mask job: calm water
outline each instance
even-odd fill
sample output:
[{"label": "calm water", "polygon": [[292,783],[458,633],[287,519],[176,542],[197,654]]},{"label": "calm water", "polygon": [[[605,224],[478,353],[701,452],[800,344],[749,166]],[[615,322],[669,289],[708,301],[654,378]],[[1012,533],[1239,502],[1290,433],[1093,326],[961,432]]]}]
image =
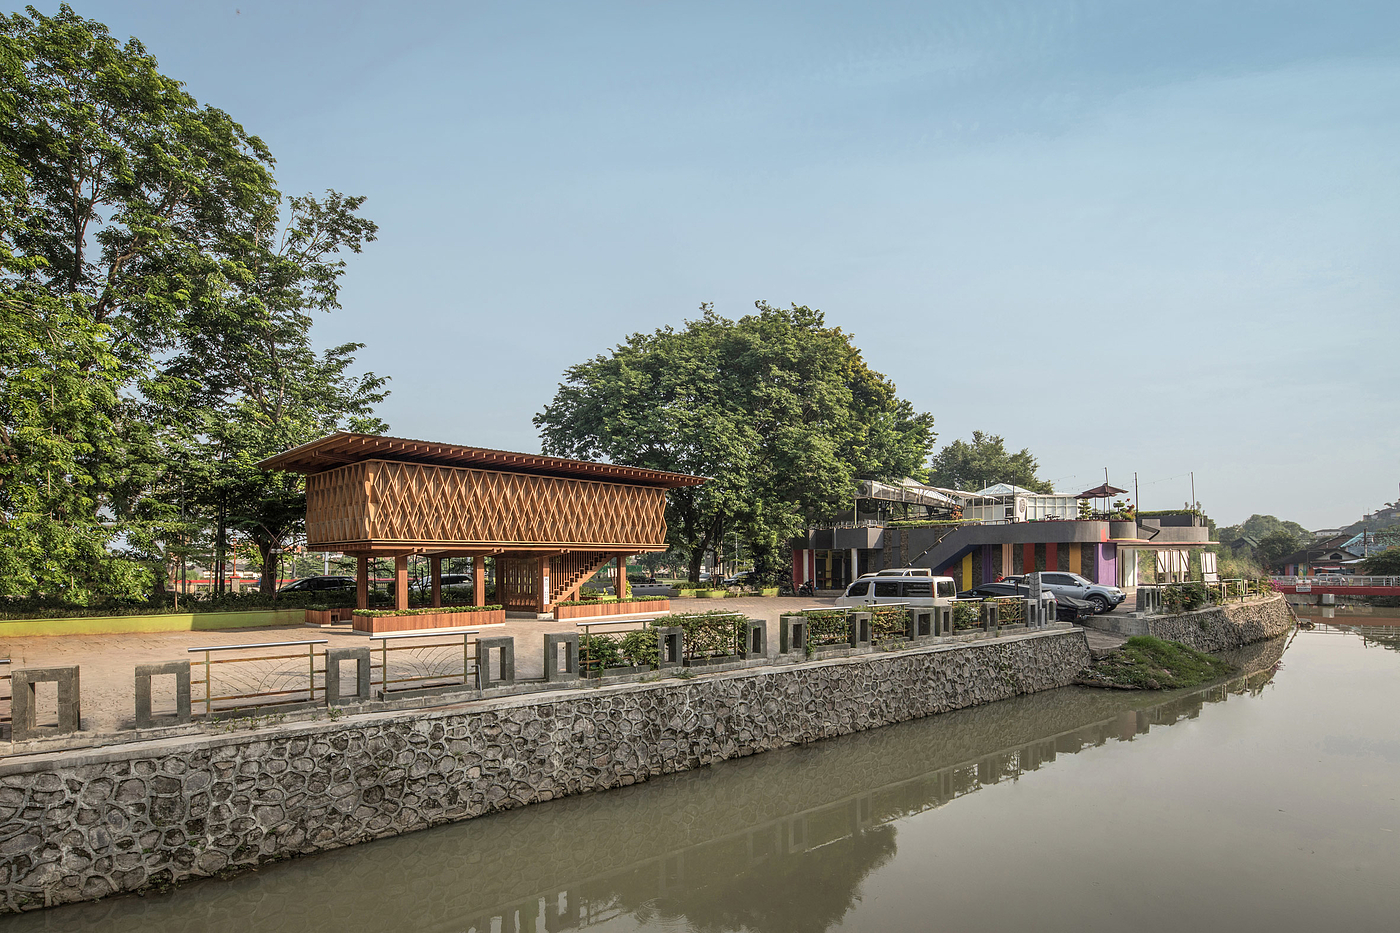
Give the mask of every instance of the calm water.
[{"label": "calm water", "polygon": [[0,920],[7,931],[336,931],[692,930],[697,931],[1104,930],[1359,931],[1400,929],[1400,628],[1362,635],[1322,626],[1291,641],[1257,646],[1239,660],[1252,673],[1204,690],[1148,695],[1066,689],[678,775],[615,792],[575,798],[265,868],[224,882],[201,882],[161,896],[123,898]]}]

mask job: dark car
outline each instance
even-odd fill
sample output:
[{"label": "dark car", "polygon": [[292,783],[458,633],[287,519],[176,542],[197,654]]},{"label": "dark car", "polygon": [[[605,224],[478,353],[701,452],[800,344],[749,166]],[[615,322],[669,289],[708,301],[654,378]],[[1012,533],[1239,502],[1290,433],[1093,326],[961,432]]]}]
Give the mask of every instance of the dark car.
[{"label": "dark car", "polygon": [[[1015,597],[1029,597],[1028,587],[1012,582],[988,583],[959,593],[958,599],[977,599]],[[1072,597],[1055,594],[1056,604],[1056,617],[1058,621],[1079,622],[1095,614],[1096,607],[1093,603]]]},{"label": "dark car", "polygon": [[356,582],[353,578],[346,576],[324,575],[300,579],[279,589],[278,593],[296,593],[330,591],[352,590],[356,588]]}]

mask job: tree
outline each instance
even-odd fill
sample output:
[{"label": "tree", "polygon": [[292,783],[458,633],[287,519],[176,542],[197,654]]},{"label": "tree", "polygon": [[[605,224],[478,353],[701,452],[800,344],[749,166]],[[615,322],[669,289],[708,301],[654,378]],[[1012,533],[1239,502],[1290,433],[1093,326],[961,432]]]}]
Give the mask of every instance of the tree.
[{"label": "tree", "polygon": [[1386,550],[1368,558],[1362,564],[1362,571],[1365,575],[1384,576],[1400,576],[1400,547],[1391,547]]},{"label": "tree", "polygon": [[157,402],[186,451],[184,476],[195,475],[193,503],[215,518],[213,549],[216,568],[222,568],[228,526],[242,530],[259,549],[264,593],[275,588],[276,553],[300,531],[305,515],[304,479],[298,474],[270,473],[255,466],[261,460],[341,428],[372,433],[387,430],[372,408],[386,396],[383,377],[349,374],[359,343],[344,344],[316,354],[309,339],[313,312],[337,310],[340,281],[346,267],[341,250],[357,253],[376,236],[376,225],[357,214],[364,199],[330,192],[321,200],[309,196],[289,198],[289,217],[281,231],[260,230],[226,261],[226,287],[184,318],[180,350],[148,385],[147,396]]},{"label": "tree", "polygon": [[[335,308],[344,264],[333,255],[374,239],[374,225],[356,214],[363,200],[329,192],[325,198],[283,198],[273,183],[271,152],[220,109],[199,105],[134,39],[118,44],[102,24],[82,18],[65,5],[52,18],[34,11],[0,18],[0,328],[39,335],[35,341],[8,343],[0,409],[0,479],[7,555],[0,590],[81,594],[78,582],[117,548],[155,570],[158,587],[173,545],[185,546],[212,521],[218,550],[233,511],[256,533],[265,559],[288,536],[289,479],[261,476],[251,464],[284,446],[341,425],[377,425],[369,408],[383,395],[381,378],[348,375],[358,343],[315,354],[310,347],[311,312]],[[19,495],[27,471],[50,479],[54,493]],[[38,404],[42,371],[57,372],[47,405]]]},{"label": "tree", "polygon": [[1247,535],[1259,541],[1278,531],[1283,531],[1293,536],[1295,541],[1307,541],[1310,537],[1309,532],[1302,526],[1294,522],[1281,520],[1272,515],[1255,514],[1239,525],[1227,526],[1219,529],[1218,540],[1229,543]]},{"label": "tree", "polygon": [[932,459],[929,471],[930,485],[967,491],[975,491],[997,483],[1013,484],[1040,493],[1054,492],[1052,484],[1036,477],[1038,462],[1026,447],[1014,455],[1007,452],[1003,437],[974,430],[970,444],[958,439],[939,450]]},{"label": "tree", "polygon": [[704,485],[674,490],[666,514],[671,540],[688,554],[690,578],[696,580],[703,557],[724,535],[738,530],[755,559],[755,569],[770,579],[780,572],[782,541],[814,518],[846,507],[858,478],[896,479],[920,468],[933,438],[931,415],[915,413],[888,379],[868,368],[847,333],[826,326],[822,312],[799,306],[783,309],[756,302],[757,312],[732,322],[702,304],[702,315],[679,330],[664,328],[650,334],[634,334],[610,352],[570,368],[552,402],[535,417],[545,453],[611,461],[708,477]]},{"label": "tree", "polygon": [[1285,528],[1279,528],[1263,537],[1255,551],[1255,556],[1263,567],[1268,568],[1277,564],[1285,557],[1297,551],[1300,546],[1300,539]]}]

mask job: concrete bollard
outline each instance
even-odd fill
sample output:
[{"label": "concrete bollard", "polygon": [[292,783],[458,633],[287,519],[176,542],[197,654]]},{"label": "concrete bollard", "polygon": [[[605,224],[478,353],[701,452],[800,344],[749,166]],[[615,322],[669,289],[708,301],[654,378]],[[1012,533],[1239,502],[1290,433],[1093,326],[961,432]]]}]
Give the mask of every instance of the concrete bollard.
[{"label": "concrete bollard", "polygon": [[[515,681],[514,648],[514,638],[507,636],[477,639],[476,672],[476,689],[483,690],[496,687],[514,686]],[[492,675],[490,658],[491,650],[498,650],[500,658],[497,677]]]},{"label": "concrete bollard", "polygon": [[[577,680],[579,676],[580,635],[576,632],[572,633],[556,633],[544,635],[544,673],[546,682],[560,682]],[[562,645],[565,649],[563,663],[561,669],[559,649]]]},{"label": "concrete bollard", "polygon": [[791,654],[805,654],[807,646],[807,622],[804,615],[785,615],[780,618],[780,653],[784,655]]},{"label": "concrete bollard", "polygon": [[984,632],[988,632],[993,631],[999,628],[999,605],[991,601],[984,601],[980,606],[980,620],[981,626]]},{"label": "concrete bollard", "polygon": [[745,659],[767,658],[766,619],[747,619],[745,641],[743,655]]},{"label": "concrete bollard", "polygon": [[664,669],[682,666],[684,659],[684,638],[683,629],[677,626],[655,628],[658,640],[659,661],[658,668]]},{"label": "concrete bollard", "polygon": [[[71,734],[81,729],[79,678],[79,667],[67,667],[13,671],[11,683],[12,696],[11,707],[12,724],[11,733],[12,741],[20,741],[47,736]],[[37,727],[36,683],[53,682],[57,684],[58,702],[58,722],[56,726]]]},{"label": "concrete bollard", "polygon": [[[371,690],[371,656],[369,647],[351,647],[347,648],[327,648],[325,652],[325,698],[328,706],[341,705],[352,700],[364,701],[372,699]],[[356,671],[353,693],[346,693],[342,688],[340,673],[340,664],[344,661],[355,661]]]},{"label": "concrete bollard", "polygon": [[[135,719],[137,728],[149,728],[159,725],[188,723],[191,719],[191,684],[190,661],[183,661],[137,665],[135,669]],[[152,715],[152,679],[156,676],[175,676],[175,688],[176,710],[173,716],[161,716],[159,721]]]},{"label": "concrete bollard", "polygon": [[871,613],[865,612],[851,613],[848,639],[850,647],[854,648],[870,646],[871,641]]}]

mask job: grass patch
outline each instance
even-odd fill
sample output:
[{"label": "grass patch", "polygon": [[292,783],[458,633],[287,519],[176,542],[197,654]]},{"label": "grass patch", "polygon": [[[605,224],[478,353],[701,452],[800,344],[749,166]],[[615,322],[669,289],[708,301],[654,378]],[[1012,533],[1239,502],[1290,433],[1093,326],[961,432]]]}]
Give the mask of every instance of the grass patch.
[{"label": "grass patch", "polygon": [[1231,673],[1234,669],[1227,662],[1179,643],[1148,636],[1133,636],[1119,649],[1091,664],[1078,678],[1078,682],[1084,685],[1122,689],[1171,689],[1195,686]]}]

